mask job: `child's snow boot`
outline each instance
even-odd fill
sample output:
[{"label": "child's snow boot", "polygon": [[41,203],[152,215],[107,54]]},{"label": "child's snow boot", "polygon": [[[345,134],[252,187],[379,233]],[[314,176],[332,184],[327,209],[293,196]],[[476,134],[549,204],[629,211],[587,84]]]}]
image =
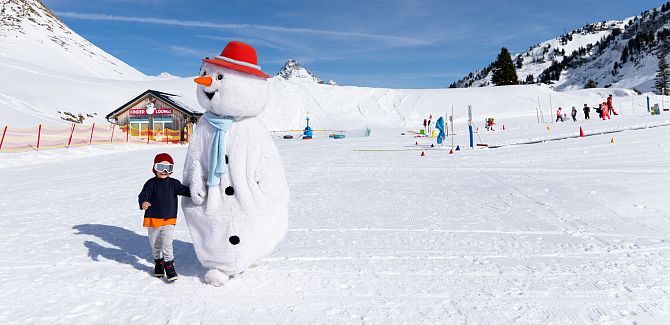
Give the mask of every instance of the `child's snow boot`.
[{"label": "child's snow boot", "polygon": [[165,274],[164,265],[165,263],[163,259],[162,258],[160,259],[155,259],[154,262],[155,263],[154,270],[154,275],[157,277],[163,277]]},{"label": "child's snow boot", "polygon": [[165,273],[167,277],[167,280],[171,282],[172,281],[176,280],[178,277],[178,275],[174,267],[174,261],[168,261],[164,264],[165,269]]}]

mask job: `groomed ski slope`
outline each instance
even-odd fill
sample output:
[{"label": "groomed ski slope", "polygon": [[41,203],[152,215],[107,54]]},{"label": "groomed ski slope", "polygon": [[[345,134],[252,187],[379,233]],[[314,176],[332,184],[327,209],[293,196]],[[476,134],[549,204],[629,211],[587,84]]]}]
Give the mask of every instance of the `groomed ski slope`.
[{"label": "groomed ski slope", "polygon": [[[149,245],[136,199],[143,183],[149,176],[153,155],[166,150],[181,165],[187,148],[178,146],[105,145],[34,153],[0,155],[2,249],[0,269],[0,324],[399,324],[630,324],[661,324],[670,322],[670,208],[668,186],[670,179],[670,127],[660,127],[528,145],[514,145],[496,149],[462,150],[450,156],[447,148],[429,148],[429,140],[400,135],[401,130],[374,130],[369,139],[352,134],[340,141],[322,137],[309,141],[276,139],[287,171],[291,193],[289,233],[265,263],[218,288],[203,284],[204,269],[199,265],[182,215],[178,221],[174,246],[180,279],[171,285],[150,276]],[[665,117],[626,117],[607,122],[596,121],[532,126],[480,134],[486,143],[509,143],[578,132],[579,125],[590,131],[666,123]],[[467,141],[461,125],[455,143],[465,148]],[[181,179],[180,165],[174,177]]]}]

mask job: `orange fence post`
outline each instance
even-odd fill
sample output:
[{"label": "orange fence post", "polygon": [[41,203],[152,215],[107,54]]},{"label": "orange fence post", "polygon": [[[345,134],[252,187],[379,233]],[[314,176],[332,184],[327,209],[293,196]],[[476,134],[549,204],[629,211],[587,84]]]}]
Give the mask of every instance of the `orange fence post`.
[{"label": "orange fence post", "polygon": [[91,132],[90,137],[89,144],[92,144],[92,139],[95,126],[95,123],[93,123]]},{"label": "orange fence post", "polygon": [[116,125],[112,124],[112,130],[110,139],[110,143],[114,142],[113,141],[114,132],[115,128]]},{"label": "orange fence post", "polygon": [[71,144],[73,133],[75,129],[76,124],[74,123],[73,123],[71,131],[68,142],[67,148],[69,148]]},{"label": "orange fence post", "polygon": [[2,149],[2,145],[4,141],[5,136],[8,126],[5,126],[2,136],[1,140],[0,141],[0,150]]},{"label": "orange fence post", "polygon": [[41,133],[42,124],[39,124],[38,130],[37,145],[37,150],[39,150],[40,141]]},{"label": "orange fence post", "polygon": [[177,120],[178,122],[178,130],[177,134],[178,138],[178,142],[183,145],[181,133],[182,132],[181,123],[181,118]]}]

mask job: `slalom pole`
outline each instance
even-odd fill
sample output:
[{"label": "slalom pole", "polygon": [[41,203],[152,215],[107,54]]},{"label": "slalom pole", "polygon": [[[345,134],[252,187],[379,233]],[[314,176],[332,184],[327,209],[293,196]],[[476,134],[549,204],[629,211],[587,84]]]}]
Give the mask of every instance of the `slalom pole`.
[{"label": "slalom pole", "polygon": [[128,144],[129,140],[130,126],[130,125],[129,123],[127,126],[126,124],[126,141]]},{"label": "slalom pole", "polygon": [[4,141],[5,136],[8,126],[5,126],[2,136],[2,138],[0,140],[0,150],[2,149],[2,145]]},{"label": "slalom pole", "polygon": [[474,149],[473,127],[472,124],[472,112],[471,105],[468,105],[468,116],[469,132],[470,148],[473,149]]},{"label": "slalom pole", "polygon": [[148,128],[147,133],[147,144],[151,143],[150,142],[151,132],[151,128]]},{"label": "slalom pole", "polygon": [[114,142],[113,141],[113,138],[114,134],[115,126],[116,125],[112,124],[112,130],[110,139],[110,143]]},{"label": "slalom pole", "polygon": [[542,110],[542,106],[540,104],[540,96],[537,96],[537,110],[536,108],[535,113],[537,116],[537,124],[540,124],[540,111]]},{"label": "slalom pole", "polygon": [[452,135],[451,137],[452,151],[454,147],[454,126],[453,121],[454,109],[452,104],[452,110],[450,118],[451,128]]},{"label": "slalom pole", "polygon": [[[549,116],[551,117],[553,106],[552,102],[551,95],[549,95],[549,103],[550,101],[549,110]],[[552,123],[555,123],[555,119],[551,118]]]},{"label": "slalom pole", "polygon": [[74,122],[72,125],[71,131],[68,142],[67,147],[68,148],[70,147],[73,135],[73,133],[75,129],[76,124]]},{"label": "slalom pole", "polygon": [[90,136],[89,144],[92,144],[92,139],[95,127],[95,123],[93,123]]}]

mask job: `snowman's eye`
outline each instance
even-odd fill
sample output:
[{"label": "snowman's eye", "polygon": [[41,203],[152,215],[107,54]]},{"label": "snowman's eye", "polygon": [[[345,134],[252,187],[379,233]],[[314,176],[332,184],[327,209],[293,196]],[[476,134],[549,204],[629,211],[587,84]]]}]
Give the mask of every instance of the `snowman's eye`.
[{"label": "snowman's eye", "polygon": [[217,77],[218,80],[222,80],[223,79],[223,75],[222,74],[218,74]]},{"label": "snowman's eye", "polygon": [[201,76],[206,76],[207,74],[207,73],[204,69],[201,74]]}]

